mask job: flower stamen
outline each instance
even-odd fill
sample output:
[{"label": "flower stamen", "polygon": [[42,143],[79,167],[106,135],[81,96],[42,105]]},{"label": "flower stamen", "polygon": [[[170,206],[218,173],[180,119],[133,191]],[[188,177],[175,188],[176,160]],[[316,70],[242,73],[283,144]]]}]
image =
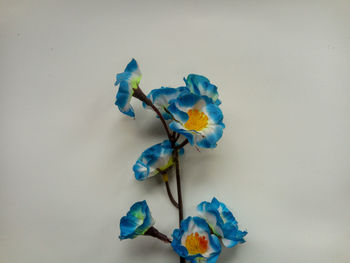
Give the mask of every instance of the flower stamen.
[{"label": "flower stamen", "polygon": [[208,241],[205,236],[199,236],[199,235],[196,231],[195,235],[194,232],[187,236],[185,243],[185,247],[187,248],[188,252],[190,255],[201,254],[205,253],[208,249]]},{"label": "flower stamen", "polygon": [[208,122],[208,116],[204,113],[196,109],[190,109],[187,113],[189,117],[189,118],[185,124],[184,125],[185,128],[189,130],[201,131],[203,129],[207,126]]}]

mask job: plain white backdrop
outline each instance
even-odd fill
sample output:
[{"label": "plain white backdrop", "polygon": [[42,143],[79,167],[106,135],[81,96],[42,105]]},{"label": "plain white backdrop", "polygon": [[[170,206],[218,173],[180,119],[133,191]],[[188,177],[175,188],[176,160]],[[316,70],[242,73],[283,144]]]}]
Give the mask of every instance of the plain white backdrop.
[{"label": "plain white backdrop", "polygon": [[120,113],[114,105],[116,89],[113,85],[116,73],[121,72],[133,56],[138,62],[142,72],[141,88],[147,93],[154,88],[183,85],[182,78],[190,73],[206,75],[219,89],[226,130],[216,149],[196,151],[188,147],[181,164],[185,215],[194,215],[197,203],[215,196],[231,207],[242,229],[248,229],[247,242],[232,249],[224,249],[217,262],[316,263],[350,263],[350,73],[350,1],[343,1],[66,1],[0,1],[0,158],[0,263],[50,263],[179,262],[169,246],[147,237],[119,242],[119,220],[135,201],[147,199],[158,229],[169,235],[177,224],[177,213],[168,200],[164,186],[158,177],[140,183],[133,178],[132,166],[143,150],[166,137],[152,111],[144,111],[138,102],[133,100],[137,120],[128,118]]}]

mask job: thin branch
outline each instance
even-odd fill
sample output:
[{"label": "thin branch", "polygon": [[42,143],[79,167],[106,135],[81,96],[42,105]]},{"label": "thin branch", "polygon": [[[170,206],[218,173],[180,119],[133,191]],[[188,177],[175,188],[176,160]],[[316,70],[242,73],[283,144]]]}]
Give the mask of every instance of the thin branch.
[{"label": "thin branch", "polygon": [[149,103],[146,102],[156,113],[160,119],[164,127],[168,137],[171,142],[174,140],[172,138],[170,132],[165,120],[162,115],[159,111],[157,107],[148,99]]},{"label": "thin branch", "polygon": [[174,166],[172,166],[164,170],[157,168],[157,171],[163,176],[163,180],[165,183],[168,196],[171,202],[177,209],[179,208],[178,204],[175,200],[173,196],[169,185],[167,172]]},{"label": "thin branch", "polygon": [[[175,164],[176,172],[177,191],[178,196],[178,200],[179,210],[178,208],[179,214],[179,227],[181,224],[182,219],[183,221],[183,205],[181,189],[180,171],[179,162],[179,153],[177,148],[175,148],[173,152],[173,156]],[[180,258],[180,263],[185,263],[185,259],[181,257]]]},{"label": "thin branch", "polygon": [[171,243],[171,240],[164,234],[160,232],[155,228],[153,226],[149,228],[144,234],[144,235],[149,236],[155,237],[156,238],[166,243]]},{"label": "thin branch", "polygon": [[178,209],[179,207],[178,203],[176,202],[172,194],[170,189],[169,182],[167,181],[165,182],[167,193],[172,204]]},{"label": "thin branch", "polygon": [[174,152],[174,157],[176,172],[177,190],[178,197],[179,213],[179,226],[183,218],[183,206],[181,188],[180,172],[179,163],[179,156],[178,149],[175,149]]},{"label": "thin branch", "polygon": [[138,87],[138,88],[134,90],[133,96],[137,98],[145,103],[153,109],[160,119],[163,125],[169,139],[173,144],[173,140],[172,138],[168,127],[165,120],[162,115],[158,109],[148,97],[144,94],[142,90]]},{"label": "thin branch", "polygon": [[184,147],[187,143],[189,143],[188,139],[185,139],[184,141],[175,147],[175,149],[179,150],[180,149]]},{"label": "thin branch", "polygon": [[174,131],[173,131],[171,135],[172,135],[172,138],[174,142],[176,142],[176,138],[178,134]]}]

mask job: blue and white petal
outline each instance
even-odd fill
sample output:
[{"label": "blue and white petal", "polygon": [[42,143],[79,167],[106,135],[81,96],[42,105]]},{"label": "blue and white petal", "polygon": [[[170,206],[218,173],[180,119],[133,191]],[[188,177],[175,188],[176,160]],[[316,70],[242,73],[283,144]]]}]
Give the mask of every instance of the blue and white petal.
[{"label": "blue and white petal", "polygon": [[116,100],[115,105],[117,105],[120,111],[128,116],[133,117],[135,117],[135,114],[133,108],[130,104],[130,101],[132,97],[133,93],[133,91],[127,83],[127,82],[121,82],[119,88],[119,89],[116,95]]},{"label": "blue and white petal", "polygon": [[220,123],[216,125],[208,125],[210,126],[202,131],[203,136],[197,138],[196,144],[200,147],[205,148],[215,148],[217,145],[217,141],[221,138],[223,134],[223,130],[225,127],[226,126],[222,123]]},{"label": "blue and white petal", "polygon": [[153,226],[155,222],[152,217],[148,206],[146,201],[141,201],[132,205],[127,215],[122,217],[120,221],[120,235],[119,237],[121,240],[126,239],[132,239],[140,235],[143,235],[149,228]]},{"label": "blue and white petal", "polygon": [[193,145],[195,144],[195,136],[197,136],[197,134],[194,134],[186,129],[185,129],[181,123],[174,121],[169,124],[169,128],[173,130],[173,131],[183,135],[187,138],[190,144]]},{"label": "blue and white petal", "polygon": [[175,229],[172,236],[173,236],[172,246],[175,252],[192,263],[207,262],[211,263],[215,263],[221,251],[221,245],[218,237],[211,233],[211,231],[208,225],[204,219],[197,217],[189,217],[181,222],[180,229]]},{"label": "blue and white petal", "polygon": [[215,85],[211,84],[209,80],[205,77],[200,75],[193,74],[189,74],[187,78],[188,79],[184,78],[185,84],[186,82],[186,87],[194,94],[202,96],[206,96],[210,98],[216,105],[220,105],[221,103],[218,97],[217,87]]},{"label": "blue and white petal", "polygon": [[[174,88],[166,87],[162,87],[159,89],[153,89],[147,96],[158,109],[166,120],[171,119],[172,119],[172,117],[168,112],[167,110],[170,104],[171,103],[175,100],[181,95],[184,94],[189,93],[189,90],[185,87]],[[145,103],[143,103],[143,107],[146,108],[151,108]]]},{"label": "blue and white petal", "polygon": [[135,59],[132,59],[128,64],[125,69],[124,72],[117,74],[116,79],[115,85],[117,85],[124,81],[128,83],[131,87],[133,89],[137,89],[142,76],[141,72]]},{"label": "blue and white petal", "polygon": [[131,117],[135,117],[134,111],[131,105],[130,106],[130,101],[135,89],[137,89],[141,78],[141,73],[135,59],[132,59],[126,67],[124,72],[117,74],[116,79],[115,86],[119,86],[118,92],[117,92],[115,105],[117,105],[120,111],[125,114]]},{"label": "blue and white petal", "polygon": [[220,202],[214,197],[211,202],[203,202],[197,206],[197,209],[200,213],[201,217],[205,219],[210,227],[214,234],[221,238],[223,244],[227,247],[232,247],[239,243],[245,242],[244,237],[247,233],[246,231],[240,231],[238,228],[238,223],[230,210],[226,206],[225,204]]},{"label": "blue and white petal", "polygon": [[172,102],[168,108],[168,110],[174,118],[174,121],[170,123],[169,127],[176,132],[185,136],[189,141],[191,145],[195,144],[203,148],[216,148],[217,142],[222,136],[225,126],[223,122],[223,115],[220,109],[217,105],[213,104],[211,99],[206,96],[199,96],[191,93],[180,96],[177,100]]},{"label": "blue and white petal", "polygon": [[[144,151],[138,159],[133,167],[134,174],[137,180],[144,180],[149,177],[153,176],[159,173],[158,169],[163,170],[168,168],[173,165],[173,161],[172,154],[173,149],[170,140],[166,140],[161,143],[152,146]],[[185,153],[182,148],[179,152],[181,154]]]},{"label": "blue and white petal", "polygon": [[225,247],[231,248],[240,243],[244,243],[245,241],[244,237],[247,235],[247,231],[240,231],[237,224],[229,223],[225,223],[223,226],[223,230],[224,236],[221,240]]}]

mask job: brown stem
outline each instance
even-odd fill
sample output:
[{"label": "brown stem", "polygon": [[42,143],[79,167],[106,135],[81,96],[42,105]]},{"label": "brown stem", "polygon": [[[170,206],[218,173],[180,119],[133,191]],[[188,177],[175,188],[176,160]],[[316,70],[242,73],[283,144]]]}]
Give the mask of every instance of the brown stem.
[{"label": "brown stem", "polygon": [[166,131],[168,137],[171,142],[173,142],[173,140],[168,127],[165,120],[162,115],[159,111],[157,107],[148,99],[150,103],[149,105],[146,101],[146,104],[150,106],[156,113],[159,117]]},{"label": "brown stem", "polygon": [[144,102],[153,109],[160,119],[163,125],[169,139],[173,144],[173,140],[172,138],[168,127],[165,120],[162,115],[159,111],[158,109],[152,102],[143,92],[139,87],[138,88],[134,90],[133,96]]},{"label": "brown stem", "polygon": [[184,141],[175,147],[175,149],[180,149],[184,147],[187,143],[189,143],[188,139],[185,139]]},{"label": "brown stem", "polygon": [[170,189],[169,182],[167,181],[165,182],[167,193],[172,204],[177,208],[179,208],[179,206],[177,202],[175,200],[172,194]]},{"label": "brown stem", "polygon": [[169,184],[168,180],[168,176],[167,172],[174,166],[171,166],[164,170],[157,168],[157,170],[161,175],[162,173],[163,180],[165,183],[168,196],[172,204],[177,208],[178,208],[178,204],[175,200],[172,194]]},{"label": "brown stem", "polygon": [[173,131],[172,136],[173,141],[176,142],[177,133]]},{"label": "brown stem", "polygon": [[[176,172],[177,191],[178,197],[178,202],[179,210],[178,208],[179,214],[179,227],[181,224],[182,219],[183,221],[183,205],[181,189],[180,171],[179,162],[179,156],[178,149],[174,147],[173,156],[175,164]],[[180,258],[180,263],[185,263],[185,259],[181,257]]]},{"label": "brown stem", "polygon": [[174,149],[174,158],[176,174],[177,190],[178,197],[179,213],[179,226],[183,218],[183,206],[181,188],[180,172],[179,167],[179,158],[178,149]]},{"label": "brown stem", "polygon": [[160,232],[155,228],[153,226],[149,228],[144,234],[145,235],[151,236],[156,238],[166,243],[171,243],[171,240],[165,235]]}]

